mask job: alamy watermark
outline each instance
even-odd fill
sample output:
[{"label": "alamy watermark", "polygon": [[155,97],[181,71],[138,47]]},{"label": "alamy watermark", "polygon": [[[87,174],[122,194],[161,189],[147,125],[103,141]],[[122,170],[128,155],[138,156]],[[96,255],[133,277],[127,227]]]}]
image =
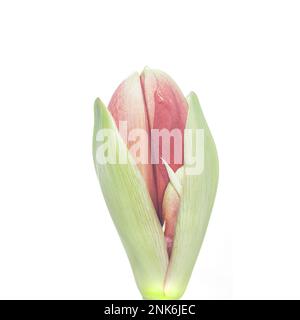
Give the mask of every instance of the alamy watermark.
[{"label": "alamy watermark", "polygon": [[[184,162],[186,175],[197,175],[201,174],[204,168],[204,129],[184,129],[184,133],[179,129],[151,129],[149,132],[143,129],[134,129],[128,130],[127,121],[119,121],[119,133],[128,149],[136,164],[157,164],[162,163],[162,158],[169,164],[182,165]],[[96,153],[96,160],[99,165],[108,164],[127,164],[129,161],[128,153],[119,149],[125,146],[117,142],[119,138],[114,129],[100,129],[96,135],[97,148]]]}]

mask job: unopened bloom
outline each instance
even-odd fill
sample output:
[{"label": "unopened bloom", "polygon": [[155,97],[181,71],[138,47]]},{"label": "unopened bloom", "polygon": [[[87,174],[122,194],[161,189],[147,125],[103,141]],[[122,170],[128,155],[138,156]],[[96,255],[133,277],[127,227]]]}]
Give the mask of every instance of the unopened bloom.
[{"label": "unopened bloom", "polygon": [[168,75],[162,72],[145,68],[142,74],[135,73],[120,84],[114,93],[107,109],[98,98],[95,103],[95,117],[93,147],[95,167],[108,208],[118,231],[130,261],[137,284],[144,298],[149,299],[172,299],[179,298],[185,290],[202,243],[214,201],[218,179],[218,160],[214,142],[203,115],[196,95],[192,92],[186,99],[176,84]]}]

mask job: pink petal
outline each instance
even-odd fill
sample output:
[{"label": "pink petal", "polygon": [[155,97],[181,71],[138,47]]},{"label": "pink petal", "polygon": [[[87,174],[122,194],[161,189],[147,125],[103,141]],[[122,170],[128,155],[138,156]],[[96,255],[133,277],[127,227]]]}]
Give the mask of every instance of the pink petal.
[{"label": "pink petal", "polygon": [[167,247],[167,250],[170,257],[172,249],[173,245],[173,242],[175,234],[175,230],[177,219],[178,214],[180,206],[180,197],[172,186],[170,182],[165,191],[163,199],[162,208],[162,215],[165,222],[165,229],[164,233]]},{"label": "pink petal", "polygon": [[[160,143],[159,147],[158,154],[151,154],[157,159],[159,159],[159,164],[154,166],[154,172],[156,180],[156,184],[158,205],[158,214],[161,221],[163,220],[162,215],[162,203],[165,190],[169,180],[167,172],[165,167],[161,160],[162,156],[174,171],[183,165],[183,136],[187,115],[188,106],[185,98],[176,84],[168,75],[160,71],[145,68],[141,76],[141,82],[148,114],[150,129],[166,129],[170,131],[174,129],[178,129],[182,137],[180,145],[176,145],[171,140],[170,151],[167,150],[167,155],[162,153],[162,146]],[[179,158],[182,159],[176,163],[175,162],[175,150],[180,152]],[[176,158],[178,161],[178,155],[177,153]]]},{"label": "pink petal", "polygon": [[[122,82],[114,93],[109,104],[108,108],[114,119],[118,128],[120,129],[120,121],[127,121],[128,134],[134,129],[141,129],[148,133],[149,133],[149,128],[146,109],[143,94],[141,87],[139,73],[135,73],[129,77],[129,78]],[[155,183],[153,171],[153,167],[150,160],[150,140],[148,144],[143,146],[140,150],[141,153],[147,152],[149,156],[147,164],[138,163],[138,167],[145,181],[155,208],[157,211],[157,199]],[[134,143],[134,141],[125,141],[129,149]]]}]

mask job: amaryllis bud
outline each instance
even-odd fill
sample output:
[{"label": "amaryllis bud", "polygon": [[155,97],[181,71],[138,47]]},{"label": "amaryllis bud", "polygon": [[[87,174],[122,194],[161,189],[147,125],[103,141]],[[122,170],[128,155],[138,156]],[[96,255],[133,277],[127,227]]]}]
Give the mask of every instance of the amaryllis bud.
[{"label": "amaryllis bud", "polygon": [[[122,124],[127,123],[128,133],[137,132],[132,130],[146,130],[148,143],[139,145],[141,146],[139,156],[135,153],[132,154],[146,183],[148,190],[161,223],[166,225],[166,238],[168,245],[170,251],[172,245],[177,213],[179,206],[178,195],[170,193],[168,203],[171,205],[163,210],[162,205],[166,188],[169,182],[169,177],[163,160],[175,171],[183,165],[183,145],[184,131],[188,108],[186,100],[180,90],[174,82],[168,75],[159,71],[152,70],[145,68],[141,76],[136,73],[131,76],[122,83],[115,92],[109,104],[108,108],[112,115],[119,130]],[[136,141],[129,140],[127,133],[124,138],[129,151]],[[145,159],[147,163],[141,163],[140,159],[141,155],[146,155]],[[167,147],[163,148],[167,143]]]},{"label": "amaryllis bud", "polygon": [[196,95],[192,92],[186,99],[172,79],[163,72],[146,68],[141,75],[135,73],[122,83],[114,93],[107,109],[98,98],[95,103],[95,119],[93,149],[95,167],[107,205],[127,253],[139,288],[145,299],[175,299],[182,295],[186,287],[203,240],[216,193],[218,177],[218,161],[215,145],[201,110]]}]

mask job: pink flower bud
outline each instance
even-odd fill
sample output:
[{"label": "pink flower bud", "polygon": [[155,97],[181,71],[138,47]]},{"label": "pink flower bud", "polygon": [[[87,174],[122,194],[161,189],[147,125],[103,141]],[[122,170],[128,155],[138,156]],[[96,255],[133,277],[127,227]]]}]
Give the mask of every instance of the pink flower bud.
[{"label": "pink flower bud", "polygon": [[[147,132],[147,143],[140,145],[140,153],[146,154],[147,163],[140,163],[137,160],[137,164],[146,184],[154,206],[161,224],[165,223],[167,227],[167,243],[172,243],[176,221],[176,213],[178,210],[180,202],[175,192],[173,196],[174,204],[170,199],[171,192],[163,208],[164,195],[169,182],[169,177],[165,166],[162,161],[163,158],[175,173],[183,165],[184,141],[184,130],[187,116],[188,106],[185,98],[176,84],[168,75],[160,71],[145,68],[140,77],[137,72],[121,83],[113,95],[108,107],[119,129],[122,122],[126,121],[127,125],[128,133],[135,129],[141,129]],[[135,141],[126,141],[129,151]],[[170,211],[166,207],[166,203],[170,203]],[[135,153],[133,157],[138,160]]]}]

